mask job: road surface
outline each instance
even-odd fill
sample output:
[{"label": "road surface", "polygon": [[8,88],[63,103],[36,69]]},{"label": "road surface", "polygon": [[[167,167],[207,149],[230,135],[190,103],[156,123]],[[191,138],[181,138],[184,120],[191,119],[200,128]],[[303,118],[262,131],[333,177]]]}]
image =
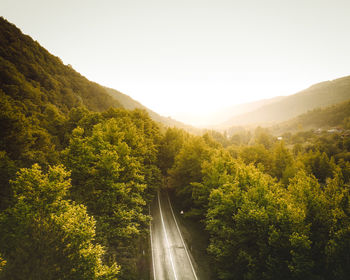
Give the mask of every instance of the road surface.
[{"label": "road surface", "polygon": [[157,197],[153,203],[151,209],[152,221],[150,227],[151,248],[152,254],[152,275],[154,280],[199,280],[196,274],[194,262],[186,245],[175,217],[169,197],[165,191],[159,191]]}]

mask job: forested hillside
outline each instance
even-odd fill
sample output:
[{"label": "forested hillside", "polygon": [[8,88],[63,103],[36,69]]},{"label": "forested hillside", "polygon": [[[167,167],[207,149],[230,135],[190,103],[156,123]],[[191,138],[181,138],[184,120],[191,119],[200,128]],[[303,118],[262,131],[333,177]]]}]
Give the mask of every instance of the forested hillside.
[{"label": "forested hillside", "polygon": [[105,110],[111,107],[121,107],[120,103],[109,96],[103,87],[95,83],[91,82],[68,66],[64,65],[60,59],[52,55],[46,50],[28,36],[21,33],[21,31],[1,17],[0,20],[0,60],[1,66],[0,70],[1,86],[1,90],[14,99],[19,99],[24,102],[29,106],[33,103],[43,107],[48,104],[54,104],[62,112],[67,113],[69,109],[82,105],[94,111],[100,111]]},{"label": "forested hillside", "polygon": [[261,124],[278,123],[296,117],[301,114],[306,113],[307,111],[321,107],[325,107],[340,103],[350,99],[350,76],[320,83],[312,86],[298,93],[286,97],[279,101],[261,107],[251,112],[236,116],[223,124],[226,126],[232,126],[252,124]]},{"label": "forested hillside", "polygon": [[15,26],[0,18],[0,96],[0,187],[0,248],[1,268],[0,279],[115,279],[118,273],[118,279],[139,279],[148,271],[147,258],[139,252],[147,251],[148,221],[148,204],[161,179],[157,164],[157,152],[160,139],[159,126],[143,111],[128,111],[116,107],[122,107],[117,101],[108,95],[103,87],[89,81],[49,53],[30,37],[22,34]]},{"label": "forested hillside", "polygon": [[298,131],[314,129],[315,130],[329,129],[334,128],[347,130],[350,129],[350,101],[346,101],[335,105],[324,108],[319,108],[312,110],[293,119],[274,126],[273,129],[276,132]]},{"label": "forested hillside", "polygon": [[[344,131],[311,131],[287,132],[277,139],[269,130],[258,127],[253,131],[242,131],[230,136],[211,131],[201,136],[195,136],[177,128],[160,128],[143,109],[130,110],[108,107],[120,105],[107,96],[104,88],[90,82],[54,57],[14,26],[1,19],[0,160],[0,279],[123,279],[128,280],[149,279],[149,249],[148,244],[149,206],[158,188],[167,187],[183,210],[186,219],[200,225],[200,230],[209,234],[207,249],[215,279],[291,279],[346,280],[350,274],[350,137]],[[322,111],[326,119],[334,110],[340,113],[334,120],[349,120],[348,102]],[[343,122],[343,129],[348,128],[348,121]]]}]

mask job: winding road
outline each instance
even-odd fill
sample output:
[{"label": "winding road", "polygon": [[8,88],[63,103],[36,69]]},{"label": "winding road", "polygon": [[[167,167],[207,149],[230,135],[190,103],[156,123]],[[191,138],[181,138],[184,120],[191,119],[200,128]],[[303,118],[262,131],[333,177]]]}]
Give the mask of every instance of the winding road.
[{"label": "winding road", "polygon": [[152,221],[150,225],[150,233],[152,256],[152,275],[154,280],[198,280],[193,259],[185,243],[175,216],[173,210],[168,194],[164,191],[159,191],[157,197],[151,207]]}]

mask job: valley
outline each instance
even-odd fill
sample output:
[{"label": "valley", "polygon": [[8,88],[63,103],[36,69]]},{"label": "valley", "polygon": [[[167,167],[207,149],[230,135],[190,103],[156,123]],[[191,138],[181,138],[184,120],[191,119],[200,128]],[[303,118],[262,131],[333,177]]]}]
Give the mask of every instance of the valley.
[{"label": "valley", "polygon": [[259,279],[266,280],[293,279],[344,280],[350,273],[350,76],[317,84],[290,96],[262,100],[232,108],[232,112],[224,112],[229,120],[221,126],[204,129],[198,129],[169,118],[164,118],[127,95],[87,79],[1,16],[0,24],[0,279],[58,279],[115,280],[163,279],[228,280]]}]

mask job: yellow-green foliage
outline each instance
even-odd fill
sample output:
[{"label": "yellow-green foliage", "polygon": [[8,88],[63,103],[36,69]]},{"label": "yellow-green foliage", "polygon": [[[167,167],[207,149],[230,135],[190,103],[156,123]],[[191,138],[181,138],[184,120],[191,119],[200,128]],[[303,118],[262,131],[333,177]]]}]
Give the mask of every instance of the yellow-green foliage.
[{"label": "yellow-green foliage", "polygon": [[69,173],[61,166],[50,167],[47,173],[43,173],[38,164],[29,169],[21,169],[17,174],[17,178],[12,183],[14,194],[14,204],[0,215],[0,249],[7,263],[0,275],[0,279],[116,279],[118,268],[115,263],[109,266],[102,265],[103,248],[95,242],[95,221],[93,217],[89,216],[85,206],[67,200],[67,196],[70,186]]},{"label": "yellow-green foliage", "polygon": [[137,239],[146,237],[149,219],[147,205],[160,181],[160,172],[156,165],[159,137],[158,128],[143,111],[132,111],[120,110],[110,110],[102,114],[86,114],[77,122],[77,126],[72,132],[68,146],[63,152],[63,162],[72,172],[72,183],[71,196],[74,200],[84,204],[97,221],[97,239],[109,249],[107,253],[108,258],[120,260],[121,264],[134,263],[122,267],[121,275],[126,279],[135,279],[137,268],[133,259],[137,253]]},{"label": "yellow-green foliage", "polygon": [[1,256],[0,254],[0,274],[1,276],[1,272],[6,264],[6,260],[4,260]]},{"label": "yellow-green foliage", "polygon": [[[210,236],[208,251],[214,262],[218,279],[346,279],[349,274],[350,260],[348,253],[350,249],[350,202],[348,165],[339,154],[340,147],[346,152],[348,148],[342,138],[336,138],[337,142],[329,142],[321,136],[306,150],[304,146],[298,147],[294,153],[290,150],[292,135],[287,141],[289,148],[284,141],[277,141],[264,134],[263,138],[248,146],[231,146],[226,150],[216,145],[209,145],[205,137],[185,140],[169,173],[171,177],[170,183],[181,202],[185,201],[188,208],[187,216],[201,220]],[[339,158],[338,164],[326,155],[334,151],[338,152]]]}]

